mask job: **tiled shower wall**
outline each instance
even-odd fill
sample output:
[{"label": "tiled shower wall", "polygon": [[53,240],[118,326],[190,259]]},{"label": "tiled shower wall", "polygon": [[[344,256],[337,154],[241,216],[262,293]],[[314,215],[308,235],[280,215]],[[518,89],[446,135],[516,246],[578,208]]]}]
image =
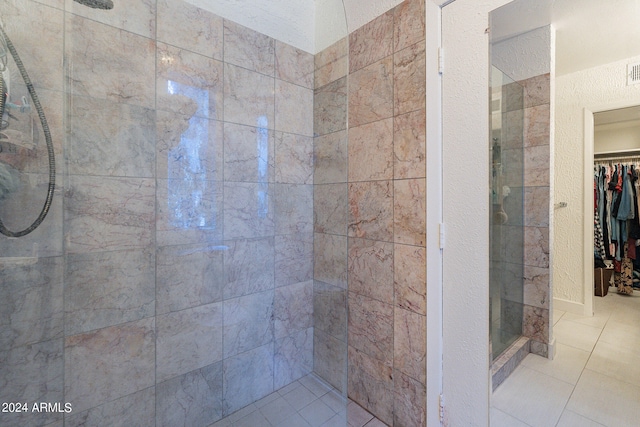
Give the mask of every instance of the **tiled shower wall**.
[{"label": "tiled shower wall", "polygon": [[[172,425],[205,426],[310,372],[313,367],[313,56],[178,0],[118,2],[112,11],[93,10],[69,0],[10,0],[0,3],[1,17],[35,84],[52,127],[58,162],[58,186],[51,214],[34,234],[18,240],[0,239],[3,261],[0,270],[0,402],[71,402],[72,413],[0,414],[0,424],[13,425],[64,425]],[[20,216],[36,216],[39,203],[22,203],[30,206]],[[2,214],[8,223],[19,214],[4,205]],[[35,200],[45,191],[42,184],[33,191]],[[14,72],[15,96],[21,78]],[[31,257],[17,262],[4,257]]]},{"label": "tiled shower wall", "polygon": [[[349,35],[345,40],[316,55],[315,154],[316,159],[314,205],[315,242],[314,269],[315,371],[337,387],[340,376],[331,374],[348,368],[348,395],[387,424],[399,426],[425,426],[426,362],[426,291],[425,214],[426,210],[425,113],[425,53],[424,0],[407,0]],[[348,108],[348,138],[344,132],[346,123],[338,111]],[[341,355],[348,346],[348,366],[335,355]],[[346,331],[341,320],[346,316],[348,310],[348,326]],[[344,58],[348,51],[348,66]]]}]

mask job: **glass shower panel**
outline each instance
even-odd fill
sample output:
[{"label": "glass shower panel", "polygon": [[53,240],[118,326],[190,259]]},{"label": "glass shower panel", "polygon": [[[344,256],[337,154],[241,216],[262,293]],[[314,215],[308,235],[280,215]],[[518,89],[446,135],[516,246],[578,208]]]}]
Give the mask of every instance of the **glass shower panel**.
[{"label": "glass shower panel", "polygon": [[522,334],[523,312],[523,291],[524,269],[523,265],[524,239],[523,219],[524,211],[523,172],[524,167],[523,130],[524,108],[523,87],[493,65],[491,71],[491,106],[490,110],[491,131],[490,152],[491,165],[490,260],[490,317],[491,353],[494,360],[501,354]]}]

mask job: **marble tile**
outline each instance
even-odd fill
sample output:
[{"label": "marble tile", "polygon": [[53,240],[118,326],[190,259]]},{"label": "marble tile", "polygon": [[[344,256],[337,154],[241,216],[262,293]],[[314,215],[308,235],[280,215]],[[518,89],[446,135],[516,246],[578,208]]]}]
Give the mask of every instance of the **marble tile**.
[{"label": "marble tile", "polygon": [[274,184],[275,189],[274,193],[275,227],[276,234],[287,234],[308,233],[313,232],[313,226],[314,198],[312,185],[282,184]]},{"label": "marble tile", "polygon": [[101,404],[130,394],[154,385],[155,347],[154,319],[150,318],[117,326],[110,327],[92,332],[67,337],[65,341],[65,400],[73,403],[73,410],[79,412],[92,408]]},{"label": "marble tile", "polygon": [[151,245],[152,233],[155,222],[155,180],[143,178],[117,178],[82,176],[70,176],[64,198],[65,210],[65,223],[68,254],[78,253],[119,250],[147,247]]},{"label": "marble tile", "polygon": [[162,246],[201,243],[219,242],[222,238],[223,188],[219,182],[206,180],[204,176],[195,176],[185,173],[182,178],[170,179],[158,179],[156,195],[157,201],[156,244]]},{"label": "marble tile", "polygon": [[524,304],[545,309],[549,309],[550,303],[549,287],[550,273],[548,268],[544,268],[529,266],[524,266]]},{"label": "marble tile", "polygon": [[[59,91],[63,90],[64,80],[63,76],[64,16],[63,11],[31,1],[4,1],[0,7],[0,13],[3,19],[4,30],[17,50],[33,84],[40,94],[39,88],[45,88]],[[9,69],[12,70],[12,84],[22,81],[14,64],[10,61]],[[44,39],[48,43],[41,43]]]},{"label": "marble tile", "polygon": [[392,181],[372,181],[368,182],[356,183],[349,184],[349,205],[348,228],[348,236],[357,237],[379,240],[388,241],[393,241],[393,228],[394,224],[393,215],[393,185]]},{"label": "marble tile", "polygon": [[418,110],[407,114],[399,115],[394,118],[394,132],[393,141],[394,163],[393,167],[395,179],[415,178],[421,178],[426,176],[426,114],[424,110]]},{"label": "marble tile", "polygon": [[296,284],[280,287],[275,290],[274,299],[273,315],[274,319],[274,333],[277,340],[294,334],[302,330],[305,330],[313,326],[313,310],[314,304],[313,281],[309,281]]},{"label": "marble tile", "polygon": [[314,401],[300,410],[299,413],[309,424],[311,426],[319,427],[335,415],[335,412],[328,406],[319,399]]},{"label": "marble tile", "polygon": [[134,425],[142,427],[155,427],[156,413],[156,394],[155,387],[150,387],[145,389],[103,404],[78,414],[75,410],[65,417],[66,425],[73,427],[106,425],[116,427],[126,427]]},{"label": "marble tile", "polygon": [[394,15],[393,11],[388,11],[349,34],[349,71],[352,73],[392,54],[393,50],[394,22]]},{"label": "marble tile", "polygon": [[394,51],[399,51],[417,42],[425,39],[425,0],[406,0],[393,9],[394,15]]},{"label": "marble tile", "polygon": [[274,110],[275,106],[274,85],[274,78],[262,74],[229,64],[224,64],[224,121],[231,122],[266,129],[274,129]]},{"label": "marble tile", "polygon": [[[259,412],[267,419],[261,423],[253,424],[250,425],[289,425],[289,418],[297,414],[296,410],[290,403],[277,393],[272,393],[272,394],[257,402],[256,407],[260,405]],[[261,403],[266,400],[269,401],[260,407]],[[296,389],[299,390],[301,386]],[[273,395],[275,397],[271,400]]]},{"label": "marble tile", "polygon": [[314,91],[314,136],[321,136],[338,131],[345,130],[347,126],[347,108],[348,104],[347,97],[347,78],[343,77]]},{"label": "marble tile", "polygon": [[275,141],[275,182],[279,183],[302,184],[313,184],[314,174],[314,143],[313,138],[294,134],[280,132],[276,132]]},{"label": "marble tile", "polygon": [[301,233],[291,235],[275,236],[275,287],[284,286],[313,279],[313,233]]},{"label": "marble tile", "polygon": [[[523,187],[525,184],[525,176],[527,172],[525,169],[525,151],[521,148],[516,149],[504,149],[502,150],[505,168],[504,169],[504,182],[509,183],[509,187]],[[538,178],[532,177],[540,182],[542,182],[538,176]],[[532,178],[527,178],[533,182]]]},{"label": "marble tile", "polygon": [[538,186],[543,187],[549,186],[550,180],[549,164],[550,152],[549,145],[541,145],[537,146],[527,147],[524,150],[524,185],[528,187]]},{"label": "marble tile", "polygon": [[69,173],[81,175],[101,175],[125,177],[154,177],[156,130],[155,111],[134,105],[119,104],[109,100],[72,96],[70,107],[68,144],[66,154]]},{"label": "marble tile", "polygon": [[314,233],[314,279],[346,289],[347,287],[347,236],[339,236],[320,233]]},{"label": "marble tile", "polygon": [[159,383],[168,379],[209,365],[222,359],[222,349],[223,337],[222,324],[223,318],[222,303],[215,303],[157,316],[156,321],[157,338],[156,343],[156,381]]},{"label": "marble tile", "polygon": [[64,268],[62,256],[52,258],[39,258],[31,264],[21,265],[5,265],[0,268],[0,301],[0,348],[7,350],[31,343],[49,340],[62,337],[64,324],[63,296]]},{"label": "marble tile", "polygon": [[225,62],[267,75],[274,76],[275,68],[275,39],[228,20],[224,20],[224,58]]},{"label": "marble tile", "polygon": [[391,364],[393,360],[394,346],[393,339],[394,321],[393,306],[389,303],[384,303],[349,291],[348,302],[348,335],[349,347],[357,350],[380,361]]},{"label": "marble tile", "polygon": [[393,62],[393,57],[389,56],[351,74],[349,80],[348,97],[349,127],[351,128],[382,119],[392,117],[394,113]]},{"label": "marble tile", "polygon": [[339,131],[330,134],[319,136],[314,139],[314,184],[341,183],[347,182],[347,163],[348,159],[347,138],[347,131]]},{"label": "marble tile", "polygon": [[[64,363],[62,338],[13,348],[2,347],[0,351],[0,378],[2,378],[2,387],[0,387],[0,401],[5,402],[64,402],[63,387],[63,375]],[[19,426],[28,425],[43,425],[61,419],[61,414],[53,413],[35,413],[28,412],[3,414],[0,418],[3,424]],[[73,407],[75,411],[75,401]]]},{"label": "marble tile", "polygon": [[419,314],[426,315],[426,249],[418,247],[405,245],[394,244],[394,274],[395,306],[412,311]]},{"label": "marble tile", "polygon": [[524,107],[527,108],[550,103],[550,95],[551,97],[550,84],[551,79],[549,73],[537,76],[518,82],[518,83],[524,87]]},{"label": "marble tile", "polygon": [[346,342],[347,336],[347,290],[320,282],[315,282],[313,296],[313,323],[315,331],[319,330],[341,341]]},{"label": "marble tile", "polygon": [[426,100],[426,87],[425,83],[426,75],[426,63],[425,46],[424,42],[420,42],[394,54],[394,111],[396,115],[424,109]]},{"label": "marble tile", "polygon": [[398,243],[410,244],[418,246],[426,246],[426,179],[410,179],[408,180],[394,180],[394,241]]},{"label": "marble tile", "polygon": [[165,426],[175,426],[206,427],[222,418],[222,408],[223,374],[222,363],[221,361],[168,380],[157,385],[157,412],[156,423]]},{"label": "marble tile", "polygon": [[328,184],[324,185],[314,185],[314,230],[318,233],[327,233],[339,235],[346,235],[347,229],[347,184]]},{"label": "marble tile", "polygon": [[351,238],[348,243],[348,257],[349,291],[388,303],[393,302],[394,296],[394,261],[393,244],[384,242],[355,238]]},{"label": "marble tile", "polygon": [[348,56],[345,55],[316,69],[314,77],[314,86],[316,89],[324,86],[348,75]]},{"label": "marble tile", "polygon": [[65,277],[65,335],[74,335],[80,333],[154,316],[155,308],[155,252],[151,249],[146,248],[139,250],[133,250],[79,254],[71,254],[67,257]]},{"label": "marble tile", "polygon": [[194,52],[162,43],[158,43],[157,50],[157,72],[156,84],[158,109],[190,116],[194,115],[201,117],[221,120],[223,116],[222,112],[223,102],[223,66],[222,62]]},{"label": "marble tile", "polygon": [[528,354],[522,362],[522,365],[528,368],[571,384],[576,385],[591,355],[588,351],[581,350],[561,343],[556,343],[557,351],[553,360],[533,354]]},{"label": "marble tile", "polygon": [[335,338],[332,336],[314,328],[314,373],[340,391],[344,393],[347,388],[347,346],[346,342]]},{"label": "marble tile", "polygon": [[393,147],[394,143],[393,126],[393,119],[389,118],[349,129],[348,160],[348,178],[349,182],[388,179],[393,179]]},{"label": "marble tile", "polygon": [[231,239],[270,236],[274,235],[273,187],[266,183],[224,183],[224,215],[225,237]]},{"label": "marble tile", "polygon": [[394,331],[394,368],[418,382],[426,385],[426,317],[397,307],[394,310],[394,321],[393,325]]},{"label": "marble tile", "polygon": [[334,408],[334,410],[338,411],[345,408],[346,402],[345,397],[337,393],[331,386],[321,379],[316,375],[312,373],[300,379],[300,383],[306,388],[312,392],[316,397],[322,397],[328,394],[334,395],[334,400],[340,399],[336,401],[332,404],[324,400],[328,405],[333,407],[335,403],[336,404],[340,403],[340,408]]},{"label": "marble tile", "polygon": [[155,43],[150,39],[74,15],[68,15],[66,24],[67,34],[81,34],[81,37],[72,37],[65,45],[66,54],[71,65],[67,69],[70,94],[110,100],[117,103],[133,104],[151,109],[155,107],[155,82],[147,77],[155,73]]},{"label": "marble tile", "polygon": [[278,389],[285,386],[309,373],[313,370],[313,328],[309,328],[295,332],[288,336],[275,340],[274,367],[274,389]]},{"label": "marble tile", "polygon": [[280,41],[276,41],[275,48],[275,70],[277,78],[310,89],[314,89],[314,55]]},{"label": "marble tile", "polygon": [[68,12],[121,29],[149,38],[154,39],[156,35],[156,2],[151,0],[144,0],[126,5],[119,2],[113,2],[114,7],[106,14],[103,10],[90,8],[70,0],[66,0],[65,9]]},{"label": "marble tile", "polygon": [[273,344],[271,343],[246,352],[224,360],[223,365],[223,415],[226,416],[267,395],[274,390],[273,384],[274,364],[273,359],[274,353]]},{"label": "marble tile", "polygon": [[550,104],[543,104],[525,109],[524,116],[524,146],[549,145],[550,143]]},{"label": "marble tile", "polygon": [[524,123],[525,120],[524,115],[524,110],[520,108],[513,111],[508,111],[502,114],[502,141],[501,141],[503,149],[521,149],[524,145],[524,134],[525,130]]},{"label": "marble tile", "polygon": [[319,52],[314,56],[314,65],[316,70],[317,70],[341,58],[348,56],[349,46],[349,41],[348,37],[343,37],[330,46]]},{"label": "marble tile", "polygon": [[274,341],[274,291],[270,290],[224,301],[224,357],[228,358]]},{"label": "marble tile", "polygon": [[394,389],[393,378],[393,370],[390,362],[382,362],[363,353],[349,345],[349,395],[352,400],[359,404],[365,409],[371,412],[382,421],[389,425],[393,424]]},{"label": "marble tile", "polygon": [[353,426],[362,427],[374,419],[374,416],[359,405],[355,402],[350,400],[347,407],[347,419],[349,426]]},{"label": "marble tile", "polygon": [[276,80],[275,87],[275,130],[311,137],[313,135],[314,117],[314,94],[313,90],[279,80]]},{"label": "marble tile", "polygon": [[545,268],[549,266],[549,227],[524,227],[524,261],[525,265]]},{"label": "marble tile", "polygon": [[510,82],[502,85],[500,89],[501,89],[503,95],[501,108],[502,112],[523,111],[525,99],[525,88],[523,82]]},{"label": "marble tile", "polygon": [[156,255],[156,315],[182,310],[223,300],[223,262],[224,246],[206,245],[184,245],[158,248]]},{"label": "marble tile", "polygon": [[226,251],[224,257],[224,299],[228,299],[274,289],[274,253],[275,249],[273,237],[254,239],[242,239],[225,242]]},{"label": "marble tile", "polygon": [[398,371],[394,370],[394,425],[404,426],[426,427],[426,386],[422,383]]},{"label": "marble tile", "polygon": [[223,48],[223,19],[216,15],[182,0],[157,0],[157,40],[216,59],[222,60]]},{"label": "marble tile", "polygon": [[273,131],[262,128],[225,123],[224,128],[224,181],[253,182],[273,182],[275,174],[275,135]]}]

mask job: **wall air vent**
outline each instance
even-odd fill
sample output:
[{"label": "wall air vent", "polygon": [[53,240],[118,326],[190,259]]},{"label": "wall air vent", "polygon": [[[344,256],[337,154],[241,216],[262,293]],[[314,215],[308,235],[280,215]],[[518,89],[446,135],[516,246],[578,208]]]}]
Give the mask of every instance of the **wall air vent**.
[{"label": "wall air vent", "polygon": [[627,85],[632,85],[639,84],[640,82],[640,63],[636,63],[632,64],[628,64],[627,69]]}]

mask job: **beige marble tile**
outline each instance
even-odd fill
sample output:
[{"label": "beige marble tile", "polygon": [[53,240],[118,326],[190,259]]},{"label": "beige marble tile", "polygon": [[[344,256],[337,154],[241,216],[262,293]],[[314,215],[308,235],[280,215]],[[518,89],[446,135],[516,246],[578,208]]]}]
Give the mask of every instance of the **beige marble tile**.
[{"label": "beige marble tile", "polygon": [[275,233],[280,235],[285,234],[312,233],[313,229],[313,185],[283,184],[274,184],[275,189],[274,194],[274,205]]},{"label": "beige marble tile", "polygon": [[321,136],[346,129],[347,125],[347,78],[344,77],[315,90],[314,97],[314,136]]},{"label": "beige marble tile", "polygon": [[276,41],[275,50],[275,55],[276,77],[287,82],[296,84],[305,88],[314,89],[314,72],[315,68],[313,55],[283,42]]},{"label": "beige marble tile", "polygon": [[314,233],[314,279],[346,289],[347,285],[347,237],[320,233]]},{"label": "beige marble tile", "polygon": [[393,334],[394,328],[394,321],[392,300],[386,303],[349,291],[348,300],[348,337],[349,347],[356,349],[378,360],[392,365],[394,350]]},{"label": "beige marble tile", "polygon": [[393,148],[394,144],[393,123],[393,118],[389,118],[349,129],[348,158],[348,178],[349,182],[389,179],[393,179]]},{"label": "beige marble tile", "polygon": [[501,144],[503,149],[521,149],[524,145],[524,133],[525,129],[524,120],[524,110],[522,108],[511,111],[505,112],[502,115],[502,139]]},{"label": "beige marble tile", "polygon": [[342,392],[346,394],[347,356],[347,345],[345,341],[341,341],[326,333],[320,330],[314,330],[314,373]]},{"label": "beige marble tile", "polygon": [[[274,351],[273,344],[267,344],[226,359],[223,363],[223,416],[227,416],[240,409],[264,397],[273,392],[274,358]],[[263,418],[263,423],[252,423],[247,425],[266,425],[267,420]]]},{"label": "beige marble tile", "polygon": [[[147,76],[154,75],[156,50],[155,42],[146,38],[74,15],[68,15],[66,22],[67,34],[83,35],[79,37],[73,37],[64,45],[70,66],[66,68],[71,94],[109,100],[119,103],[133,104],[148,108],[155,108],[155,82]],[[91,55],[85,54],[91,51]]]},{"label": "beige marble tile", "polygon": [[394,368],[422,384],[426,384],[426,320],[425,316],[397,307],[394,308]]},{"label": "beige marble tile", "polygon": [[348,259],[349,291],[360,295],[364,295],[382,302],[393,303],[394,293],[394,288],[393,283],[394,277],[394,261],[393,244],[389,243],[355,238],[349,239],[348,250]]},{"label": "beige marble tile", "polygon": [[349,34],[349,71],[352,73],[392,54],[393,52],[393,11],[388,11]]},{"label": "beige marble tile", "polygon": [[157,78],[156,85],[158,110],[164,110],[191,116],[195,116],[222,120],[223,102],[223,63],[186,49],[178,48],[162,43],[158,43],[157,52]]},{"label": "beige marble tile", "polygon": [[150,0],[146,0],[131,2],[113,2],[114,7],[107,13],[103,10],[87,7],[72,0],[65,0],[65,11],[121,29],[152,39],[156,37],[156,1]]},{"label": "beige marble tile", "polygon": [[314,116],[314,94],[313,90],[280,80],[276,80],[275,87],[275,130],[307,136],[313,136]]},{"label": "beige marble tile", "polygon": [[418,110],[407,114],[399,115],[394,118],[394,141],[393,145],[394,155],[394,179],[415,178],[421,178],[426,176],[426,116],[424,110]]},{"label": "beige marble tile", "polygon": [[348,43],[349,43],[348,37],[344,37],[315,55],[314,58],[314,65],[316,70],[317,70],[326,65],[348,55],[349,47]]},{"label": "beige marble tile", "polygon": [[96,406],[104,402],[113,400],[154,385],[155,381],[155,319],[151,318],[116,326],[110,327],[87,333],[67,337],[65,341],[65,368],[64,372],[65,390],[65,398],[73,404],[74,411],[81,412]]},{"label": "beige marble tile", "polygon": [[275,286],[278,287],[306,281],[313,278],[313,233],[301,233],[294,235],[275,236]]},{"label": "beige marble tile", "polygon": [[344,56],[323,66],[315,71],[314,82],[314,87],[317,89],[335,81],[348,75],[348,56]]},{"label": "beige marble tile", "polygon": [[216,15],[182,0],[158,0],[157,7],[157,40],[216,59],[222,60],[223,46],[223,19]]},{"label": "beige marble tile", "polygon": [[228,20],[224,20],[224,61],[265,75],[274,76],[275,68],[275,39]]},{"label": "beige marble tile", "polygon": [[362,406],[388,425],[392,425],[393,421],[393,405],[394,401],[393,372],[392,366],[388,363],[377,360],[350,346],[349,347],[348,354],[349,358],[349,362],[348,366],[349,372],[348,394],[351,399]]},{"label": "beige marble tile", "polygon": [[232,299],[225,300],[223,309],[224,315],[224,355],[225,359],[230,357],[267,344],[271,347],[274,336],[274,289]]},{"label": "beige marble tile", "polygon": [[228,299],[274,289],[274,266],[275,260],[274,237],[251,239],[241,239],[230,241],[225,241],[226,250],[224,254],[224,274],[223,278],[224,288],[223,294],[224,299]]},{"label": "beige marble tile", "polygon": [[317,137],[314,140],[314,184],[343,183],[347,182],[347,131],[340,131]]},{"label": "beige marble tile", "polygon": [[394,425],[402,425],[416,427],[426,427],[426,386],[422,383],[394,369]]},{"label": "beige marble tile", "polygon": [[550,196],[548,187],[528,187],[524,189],[524,201],[525,205],[524,218],[524,224],[528,226],[547,227],[549,226],[549,198]]},{"label": "beige marble tile", "polygon": [[524,110],[524,146],[549,145],[550,141],[550,104],[542,104],[537,106],[531,107]]},{"label": "beige marble tile", "polygon": [[403,114],[412,111],[424,109],[426,100],[426,88],[425,81],[426,65],[425,46],[424,42],[420,42],[394,54],[394,111],[395,115]]},{"label": "beige marble tile", "polygon": [[314,166],[313,162],[314,158],[314,142],[313,138],[294,134],[280,132],[276,132],[275,137],[275,182],[279,183],[300,184],[314,184]]},{"label": "beige marble tile", "polygon": [[524,234],[524,261],[525,265],[540,267],[544,268],[549,266],[549,227],[525,227]]},{"label": "beige marble tile", "polygon": [[394,246],[394,278],[395,300],[396,306],[419,314],[426,315],[426,249],[420,247],[396,244]]},{"label": "beige marble tile", "polygon": [[265,183],[239,183],[233,182],[224,184],[224,216],[225,238],[234,239],[270,236],[274,236],[273,195],[273,187]]},{"label": "beige marble tile", "polygon": [[350,128],[354,127],[393,116],[394,109],[393,66],[393,57],[389,56],[384,59],[370,65],[351,74],[350,76],[348,93],[349,123]]},{"label": "beige marble tile", "polygon": [[348,235],[354,237],[359,237],[377,240],[392,241],[393,237],[393,228],[394,224],[393,215],[393,186],[392,181],[371,181],[369,182],[355,183],[349,184],[349,202]]},{"label": "beige marble tile", "polygon": [[267,129],[274,129],[274,78],[262,74],[229,64],[224,64],[224,121]]},{"label": "beige marble tile", "polygon": [[549,269],[542,267],[524,266],[524,304],[530,305],[530,306],[548,309],[550,304],[549,285],[550,276]]},{"label": "beige marble tile", "polygon": [[523,335],[531,338],[534,340],[545,344],[549,342],[550,334],[549,314],[549,310],[537,307],[533,307],[528,305],[524,305],[523,312]]},{"label": "beige marble tile", "polygon": [[264,128],[239,125],[231,123],[224,123],[224,181],[263,183],[273,182],[275,175],[275,132]]},{"label": "beige marble tile", "polygon": [[316,281],[314,282],[313,305],[313,310],[314,328],[326,333],[339,340],[346,342],[347,336],[347,291],[342,288]]},{"label": "beige marble tile", "polygon": [[394,242],[399,243],[410,244],[418,246],[426,246],[426,179],[411,179],[409,180],[394,180]]},{"label": "beige marble tile", "polygon": [[314,186],[314,230],[318,233],[327,233],[345,236],[347,232],[347,184],[326,184],[324,185],[318,185]]},{"label": "beige marble tile", "polygon": [[314,297],[313,292],[313,281],[309,281],[281,287],[275,290],[273,314],[274,316],[274,337],[278,339],[286,337],[307,329],[313,326],[313,309],[314,305],[313,301]]},{"label": "beige marble tile", "polygon": [[313,328],[309,328],[294,333],[290,335],[275,341],[274,360],[274,389],[279,389],[308,374],[313,371],[313,341],[314,337]]},{"label": "beige marble tile", "polygon": [[524,107],[527,108],[550,103],[550,73],[537,76],[518,82],[518,83],[524,87]]},{"label": "beige marble tile", "polygon": [[417,42],[425,39],[425,0],[406,0],[394,8],[394,48],[396,52],[405,48]]}]

